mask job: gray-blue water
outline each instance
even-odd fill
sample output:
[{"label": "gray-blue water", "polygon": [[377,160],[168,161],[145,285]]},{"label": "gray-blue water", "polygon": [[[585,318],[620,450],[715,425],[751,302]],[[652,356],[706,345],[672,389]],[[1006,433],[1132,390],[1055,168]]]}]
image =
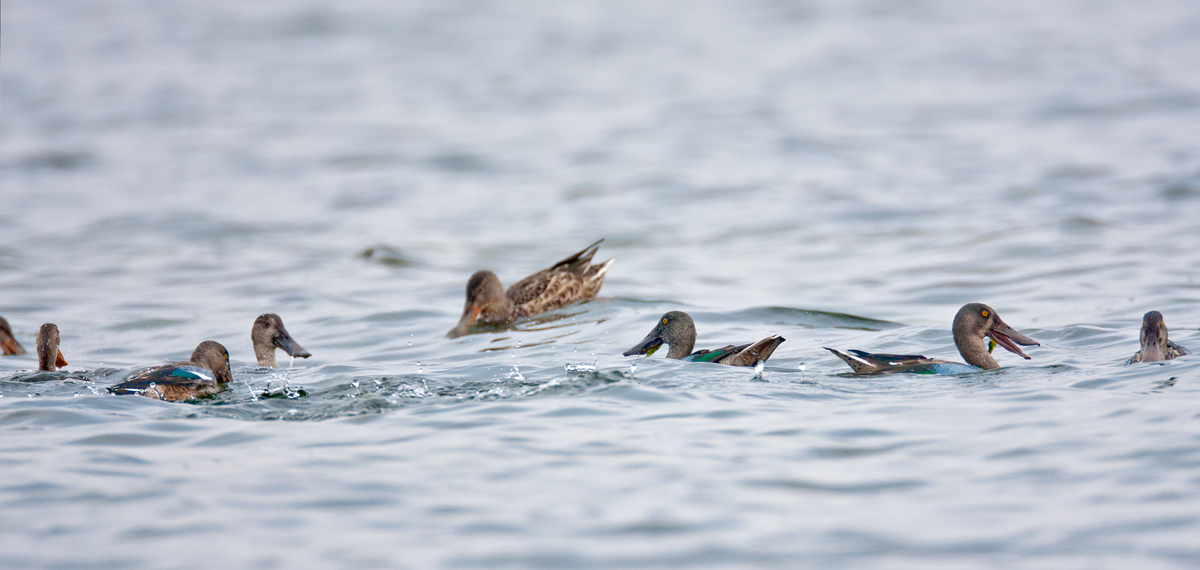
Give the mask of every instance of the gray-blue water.
[{"label": "gray-blue water", "polygon": [[[0,566],[64,568],[1192,568],[1200,566],[1200,357],[1127,367],[1145,311],[1161,310],[1176,342],[1200,352],[1200,4],[1190,0],[1079,1],[511,2],[4,1],[0,13],[0,309],[30,351],[41,322],[60,326],[68,373],[47,379],[31,356],[0,359]],[[599,300],[508,331],[445,339],[460,315],[467,276],[488,267],[509,284],[604,236],[598,260],[617,256]],[[972,375],[857,378],[822,345],[958,359],[948,330],[959,305],[985,301],[1012,326],[1040,341],[1029,362],[999,350],[1000,370]],[[106,395],[102,389],[144,366],[185,358],[205,338],[229,347],[236,371],[232,389],[209,401],[177,404]],[[749,369],[619,356],[674,308],[694,316],[702,349],[779,334],[787,338],[758,380]],[[313,357],[273,372],[256,368],[248,336],[255,316],[275,311]],[[258,396],[285,377],[299,398]]]}]

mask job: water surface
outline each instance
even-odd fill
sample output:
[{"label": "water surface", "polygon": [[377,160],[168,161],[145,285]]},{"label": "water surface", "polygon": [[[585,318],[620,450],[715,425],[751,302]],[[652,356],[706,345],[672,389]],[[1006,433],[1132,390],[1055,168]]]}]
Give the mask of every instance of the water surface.
[{"label": "water surface", "polygon": [[[1176,342],[1200,351],[1200,7],[1193,2],[706,2],[683,8],[672,3],[280,2],[38,2],[4,1],[0,23],[0,310],[29,350],[41,322],[57,323],[70,365],[63,374],[33,374],[34,357],[0,357],[0,565],[7,567],[764,568],[1192,568],[1200,560],[1200,360],[1129,366],[1143,313],[1161,310]],[[466,277],[486,267],[510,284],[604,236],[599,258],[617,257],[599,299],[511,329],[445,339],[461,312]],[[1012,326],[1040,341],[1029,361],[1001,352],[1001,370],[963,376],[856,378],[823,345],[958,359],[948,330],[959,305],[985,301]],[[103,389],[145,366],[184,358],[205,338],[229,347],[237,381],[220,397],[185,405],[106,395]],[[757,379],[751,370],[621,356],[669,309],[692,314],[702,349],[779,334],[787,338]],[[255,366],[248,333],[256,315],[275,311],[313,357],[272,372]]]}]

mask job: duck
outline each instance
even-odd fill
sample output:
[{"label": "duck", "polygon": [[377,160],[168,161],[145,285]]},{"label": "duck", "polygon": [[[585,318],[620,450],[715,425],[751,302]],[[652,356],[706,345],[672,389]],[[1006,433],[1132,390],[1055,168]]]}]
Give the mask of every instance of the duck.
[{"label": "duck", "polygon": [[206,340],[198,345],[187,362],[179,362],[153,367],[140,372],[125,382],[108,388],[108,392],[119,395],[135,394],[154,399],[176,402],[216,394],[223,390],[226,384],[232,380],[228,352],[224,346],[212,340]]},{"label": "duck", "polygon": [[290,335],[284,326],[282,319],[277,314],[267,313],[259,316],[252,326],[251,337],[255,354],[259,365],[265,367],[274,368],[278,367],[275,355],[276,348],[284,350],[291,357],[309,358],[311,354],[298,344]]},{"label": "duck", "polygon": [[14,336],[11,328],[6,319],[0,316],[0,354],[7,356],[23,355],[27,353]]},{"label": "duck", "polygon": [[982,340],[986,336],[999,345],[1027,360],[1032,359],[1017,346],[1041,346],[1038,342],[1015,330],[1005,323],[993,308],[981,303],[969,303],[961,308],[955,316],[952,328],[956,346],[967,364],[933,359],[920,355],[873,354],[858,350],[843,351],[825,347],[851,366],[855,375],[874,375],[888,373],[956,374],[995,369],[1001,367]]},{"label": "duck", "polygon": [[592,264],[591,261],[604,238],[582,250],[512,285],[505,291],[498,277],[490,270],[480,270],[471,276],[466,287],[466,301],[461,318],[457,325],[447,333],[447,337],[454,338],[468,334],[475,324],[506,325],[517,320],[534,316],[594,298],[601,289],[605,275],[616,257],[599,264]]},{"label": "duck", "polygon": [[41,326],[37,339],[36,345],[39,363],[39,371],[56,371],[61,367],[69,365],[60,349],[60,335],[58,327],[50,322]]},{"label": "duck", "polygon": [[1127,364],[1168,360],[1189,354],[1186,349],[1168,339],[1168,330],[1164,322],[1162,314],[1157,311],[1149,311],[1144,316],[1140,335],[1141,349],[1126,362]]},{"label": "duck", "polygon": [[624,356],[643,355],[651,356],[661,345],[667,344],[670,348],[666,358],[696,362],[708,362],[727,365],[752,367],[766,361],[777,347],[787,339],[776,334],[753,343],[736,346],[730,345],[717,349],[693,351],[697,333],[693,319],[684,311],[670,311],[663,315],[649,334],[639,343],[623,353]]}]

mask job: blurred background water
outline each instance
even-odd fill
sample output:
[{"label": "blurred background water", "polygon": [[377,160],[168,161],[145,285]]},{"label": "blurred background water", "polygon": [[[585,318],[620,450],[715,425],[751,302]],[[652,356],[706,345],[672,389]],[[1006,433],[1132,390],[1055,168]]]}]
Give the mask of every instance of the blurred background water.
[{"label": "blurred background water", "polygon": [[[1137,349],[1141,314],[1161,310],[1176,342],[1200,351],[1200,4],[1188,1],[997,1],[495,2],[5,1],[0,12],[0,311],[29,350],[41,322],[59,325],[69,372],[47,380],[32,356],[0,358],[0,567],[769,568],[1180,568],[1200,566],[1200,365],[1193,356],[1159,365],[1122,366]],[[445,339],[461,312],[467,276],[489,267],[508,285],[604,236],[598,259],[617,256],[600,299],[509,330]],[[960,304],[988,302],[1014,327],[1040,341],[1029,362],[1002,352],[1002,370],[966,376],[855,378],[822,345],[957,358],[948,328]],[[186,357],[205,338],[229,347],[237,381],[216,399],[182,405],[106,395],[102,389],[141,367]],[[702,349],[779,334],[787,338],[758,380],[746,369],[621,357],[667,309],[694,316]],[[255,367],[248,334],[255,316],[276,311],[312,358],[274,372]],[[286,379],[303,397],[261,397]]]}]

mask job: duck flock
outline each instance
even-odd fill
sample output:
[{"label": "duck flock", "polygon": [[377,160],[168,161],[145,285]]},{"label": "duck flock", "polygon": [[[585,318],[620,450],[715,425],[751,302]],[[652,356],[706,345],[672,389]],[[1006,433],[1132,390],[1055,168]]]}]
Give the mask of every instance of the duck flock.
[{"label": "duck flock", "polygon": [[[596,265],[591,262],[602,240],[504,289],[498,277],[492,271],[480,270],[468,279],[465,305],[459,323],[446,334],[450,338],[508,326],[518,321],[595,298],[615,257]],[[1039,346],[1038,342],[1008,326],[992,308],[982,303],[968,303],[957,312],[952,325],[953,339],[966,364],[928,358],[922,355],[885,354],[825,348],[847,363],[857,376],[890,373],[957,374],[1000,368],[991,351],[997,346],[1030,360],[1019,346]],[[120,395],[132,394],[167,401],[183,401],[219,394],[233,378],[227,348],[214,340],[205,340],[196,347],[189,360],[147,368],[121,383],[107,388],[110,393]],[[776,334],[755,342],[694,351],[697,332],[693,319],[684,311],[671,311],[661,316],[644,339],[622,354],[626,356],[651,355],[664,344],[670,346],[666,358],[739,366],[757,366],[766,361],[786,339]],[[258,365],[276,368],[275,350],[280,349],[292,357],[306,358],[312,356],[291,337],[279,315],[269,313],[258,316],[250,333]],[[1144,315],[1140,338],[1142,348],[1127,360],[1127,364],[1168,360],[1189,354],[1187,350],[1169,339],[1162,314],[1152,310]],[[55,371],[68,364],[60,348],[60,333],[55,323],[42,324],[35,342],[40,371]],[[7,321],[0,316],[0,351],[4,356],[26,354]]]}]

